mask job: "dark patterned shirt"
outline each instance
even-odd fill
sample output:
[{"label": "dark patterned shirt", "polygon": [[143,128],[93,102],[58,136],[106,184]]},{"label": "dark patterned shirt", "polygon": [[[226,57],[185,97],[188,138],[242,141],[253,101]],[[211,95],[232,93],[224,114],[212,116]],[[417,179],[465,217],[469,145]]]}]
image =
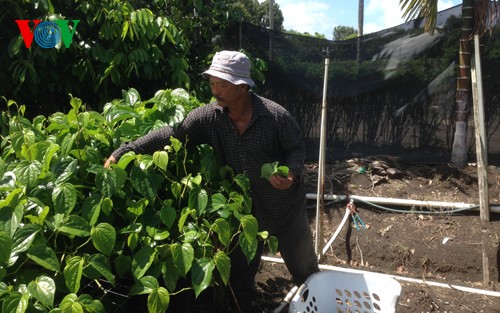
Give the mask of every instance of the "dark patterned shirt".
[{"label": "dark patterned shirt", "polygon": [[[118,160],[127,150],[145,154],[151,154],[168,146],[170,135],[182,141],[188,137],[188,144],[208,144],[213,147],[221,162],[233,168],[236,173],[243,173],[247,175],[252,183],[250,193],[253,204],[253,214],[258,219],[260,230],[268,230],[271,234],[284,230],[287,224],[304,209],[305,201],[305,192],[302,174],[305,156],[305,145],[302,132],[290,113],[281,106],[270,100],[252,93],[253,115],[244,133],[240,135],[225,109],[214,102],[195,109],[188,114],[182,123],[177,126],[175,130],[169,127],[165,127],[152,132],[132,142],[124,144],[111,154]],[[294,183],[288,190],[279,190],[274,188],[269,181],[261,177],[260,169],[263,164],[278,161],[280,165],[286,165],[295,175]]]}]

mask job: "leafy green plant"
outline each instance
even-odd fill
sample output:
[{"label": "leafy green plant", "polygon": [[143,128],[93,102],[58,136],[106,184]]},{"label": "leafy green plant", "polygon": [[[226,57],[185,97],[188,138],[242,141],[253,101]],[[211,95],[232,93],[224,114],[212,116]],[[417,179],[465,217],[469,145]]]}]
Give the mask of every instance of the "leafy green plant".
[{"label": "leafy green plant", "polygon": [[[165,312],[172,297],[188,289],[198,296],[211,285],[228,285],[230,270],[230,255],[235,243],[239,244],[249,261],[254,257],[259,240],[269,240],[267,232],[259,233],[256,219],[251,214],[252,201],[248,192],[250,185],[248,177],[234,173],[230,168],[220,165],[211,147],[204,145],[188,151],[180,141],[172,137],[163,150],[150,155],[127,153],[109,169],[101,165],[112,150],[123,142],[156,128],[180,122],[188,111],[200,104],[182,89],[158,91],[150,100],[142,101],[136,90],[123,91],[123,97],[107,104],[103,113],[87,111],[79,98],[71,98],[71,109],[66,115],[60,112],[47,116],[37,116],[32,121],[24,117],[25,107],[7,100],[7,110],[2,112],[2,136],[0,166],[0,301],[2,312],[105,312],[105,306],[91,290],[105,281],[112,286],[125,279],[133,281],[129,296],[148,294],[147,307],[149,312]],[[179,280],[189,281],[188,288],[179,289]]]},{"label": "leafy green plant", "polygon": [[289,174],[289,168],[286,166],[280,166],[278,161],[270,163],[266,163],[261,166],[261,177],[266,179],[270,179],[270,177],[274,175],[278,175],[286,178]]}]

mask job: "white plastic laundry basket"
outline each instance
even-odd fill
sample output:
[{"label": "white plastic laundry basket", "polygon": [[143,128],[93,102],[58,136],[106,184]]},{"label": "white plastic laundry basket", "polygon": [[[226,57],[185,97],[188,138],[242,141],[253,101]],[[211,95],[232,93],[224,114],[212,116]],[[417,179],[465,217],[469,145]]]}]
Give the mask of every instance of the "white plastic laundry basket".
[{"label": "white plastic laundry basket", "polygon": [[364,274],[327,270],[311,275],[299,289],[291,301],[289,309],[289,313],[353,313],[357,312],[362,313],[391,313],[395,312],[397,304],[401,291],[401,286],[395,279],[381,274],[372,273]]}]

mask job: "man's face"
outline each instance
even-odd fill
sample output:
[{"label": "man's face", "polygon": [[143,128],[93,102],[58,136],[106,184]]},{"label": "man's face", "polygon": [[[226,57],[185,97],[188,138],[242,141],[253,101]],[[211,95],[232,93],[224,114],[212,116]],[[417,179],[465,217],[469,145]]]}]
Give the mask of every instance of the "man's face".
[{"label": "man's face", "polygon": [[219,106],[226,107],[234,103],[243,95],[243,91],[246,85],[235,85],[225,80],[213,76],[209,78],[209,82],[212,94],[217,99]]}]

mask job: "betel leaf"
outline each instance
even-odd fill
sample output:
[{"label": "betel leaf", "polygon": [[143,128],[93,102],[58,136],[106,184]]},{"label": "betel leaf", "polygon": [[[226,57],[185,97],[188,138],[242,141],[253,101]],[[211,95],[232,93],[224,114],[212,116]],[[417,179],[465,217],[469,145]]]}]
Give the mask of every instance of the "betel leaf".
[{"label": "betel leaf", "polygon": [[196,297],[198,297],[200,293],[204,290],[209,286],[212,279],[212,274],[215,267],[213,260],[206,258],[201,258],[193,264],[191,280],[193,285]]},{"label": "betel leaf", "polygon": [[219,241],[225,246],[229,245],[231,238],[230,224],[229,224],[228,220],[222,218],[218,218],[214,223],[214,231],[217,233]]},{"label": "betel leaf", "polygon": [[11,254],[16,255],[29,249],[36,235],[41,229],[39,225],[35,224],[28,224],[24,226],[17,229],[12,240],[12,250]]},{"label": "betel leaf", "polygon": [[222,251],[218,251],[215,255],[214,258],[214,262],[224,284],[225,285],[227,285],[229,281],[231,263],[230,259],[226,253]]},{"label": "betel leaf", "polygon": [[56,272],[60,272],[60,264],[56,254],[54,250],[48,245],[37,242],[30,247],[27,254],[29,258],[35,262],[39,265],[49,270]]},{"label": "betel leaf", "polygon": [[74,256],[66,259],[66,265],[63,271],[65,282],[67,287],[70,292],[75,293],[79,292],[80,284],[83,272],[84,259],[79,256]]},{"label": "betel leaf", "polygon": [[156,166],[165,171],[167,170],[168,163],[169,159],[168,153],[165,151],[155,151],[153,155],[153,161]]},{"label": "betel leaf", "polygon": [[169,304],[170,300],[170,296],[168,290],[163,287],[159,287],[154,290],[149,294],[147,302],[148,312],[151,313],[162,313],[167,311]]},{"label": "betel leaf", "polygon": [[103,276],[111,285],[115,286],[115,277],[113,273],[112,272],[111,266],[106,258],[103,254],[95,254],[89,257],[89,264]]},{"label": "betel leaf", "polygon": [[16,292],[11,292],[7,297],[3,299],[2,307],[2,312],[24,312],[27,310],[29,302],[29,293],[25,292],[26,293]]},{"label": "betel leaf", "polygon": [[163,206],[161,207],[160,214],[160,218],[162,222],[162,223],[166,225],[168,229],[171,229],[176,219],[177,215],[176,211],[174,207],[172,207],[172,199],[168,199],[164,201],[163,202]]},{"label": "betel leaf", "polygon": [[77,169],[78,164],[78,160],[71,157],[68,157],[60,161],[56,162],[51,170],[53,175],[55,179],[54,183],[56,186],[69,180],[75,173]]},{"label": "betel leaf", "polygon": [[191,268],[194,258],[194,249],[190,243],[184,243],[182,244],[176,243],[171,246],[171,251],[174,264],[179,273],[184,277]]},{"label": "betel leaf", "polygon": [[279,166],[279,162],[278,161],[270,163],[266,163],[261,166],[261,178],[270,179],[270,177],[274,175],[278,175],[286,178],[289,174],[289,168],[286,166]]},{"label": "betel leaf", "polygon": [[87,221],[83,218],[79,216],[75,215],[71,215],[66,217],[58,228],[57,230],[64,233],[74,236],[82,237],[86,237],[90,235],[90,230],[91,230],[90,226]]},{"label": "betel leaf", "polygon": [[249,240],[245,239],[247,238],[242,232],[239,236],[239,244],[243,252],[247,259],[247,262],[250,263],[253,258],[254,258],[257,251],[257,249],[258,243],[256,238],[252,238]]},{"label": "betel leaf", "polygon": [[131,269],[135,279],[139,279],[144,276],[147,271],[152,264],[156,253],[153,248],[149,247],[150,246],[145,246],[138,251],[133,257]]},{"label": "betel leaf", "polygon": [[15,173],[17,180],[21,182],[21,183],[30,187],[33,187],[37,185],[39,181],[39,177],[42,171],[42,165],[39,161],[33,160],[35,161],[22,160],[15,168],[13,172]]},{"label": "betel leaf", "polygon": [[158,281],[155,277],[151,276],[144,276],[135,283],[131,288],[129,292],[129,295],[134,295],[149,294],[159,287],[159,285]]},{"label": "betel leaf", "polygon": [[91,236],[92,242],[95,248],[106,255],[109,256],[113,250],[115,244],[116,238],[116,230],[111,224],[107,223],[100,223],[91,229]]},{"label": "betel leaf", "polygon": [[76,204],[77,198],[77,192],[75,187],[70,183],[65,182],[54,188],[52,194],[52,200],[54,204],[55,210],[58,213],[68,214],[72,211]]},{"label": "betel leaf", "polygon": [[121,254],[116,257],[116,258],[114,262],[114,266],[118,275],[123,276],[130,271],[132,260],[130,256],[126,256],[122,254]]},{"label": "betel leaf", "polygon": [[103,199],[102,195],[98,193],[91,193],[83,202],[81,213],[81,216],[88,221],[89,225],[93,226],[96,223],[101,211],[101,207]]},{"label": "betel leaf", "polygon": [[208,194],[206,190],[198,187],[197,187],[190,189],[188,201],[188,206],[193,209],[196,209],[198,215],[201,216],[204,212],[205,211],[208,204]]},{"label": "betel leaf", "polygon": [[37,277],[34,281],[31,281],[28,285],[28,290],[33,297],[39,301],[45,306],[51,308],[53,307],[56,288],[56,285],[53,279],[47,276],[42,275]]},{"label": "betel leaf", "polygon": [[0,246],[2,247],[0,250],[0,263],[3,263],[8,261],[11,253],[12,247],[12,242],[10,237],[8,233],[4,231],[0,231]]}]

